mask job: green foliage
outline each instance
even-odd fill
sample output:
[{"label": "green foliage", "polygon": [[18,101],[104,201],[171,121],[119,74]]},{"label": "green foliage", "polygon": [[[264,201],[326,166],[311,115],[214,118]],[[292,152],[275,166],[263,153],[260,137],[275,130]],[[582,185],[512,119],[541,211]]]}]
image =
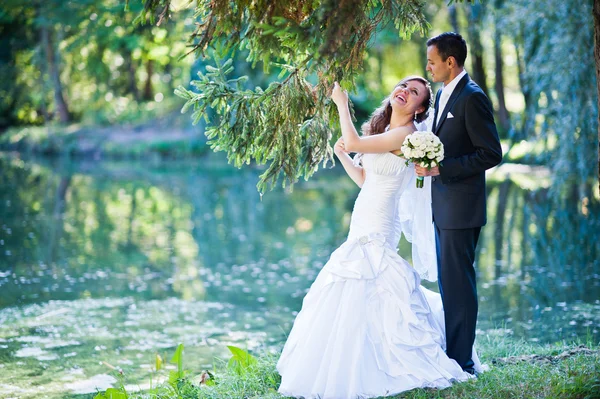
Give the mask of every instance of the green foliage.
[{"label": "green foliage", "polygon": [[[193,36],[195,40],[193,47],[197,54],[206,55],[209,47],[217,49],[213,54],[217,65],[208,67],[205,74],[199,72],[199,80],[192,82],[198,93],[181,87],[175,92],[187,101],[182,111],[194,106],[192,117],[196,123],[203,117],[209,123],[206,133],[214,150],[226,151],[230,162],[239,167],[253,160],[260,164],[269,163],[257,186],[261,192],[277,183],[280,173],[284,175],[284,184],[295,182],[301,176],[308,179],[317,169],[319,164],[326,165],[333,155],[330,145],[337,118],[328,97],[333,81],[337,80],[346,88],[353,87],[358,73],[362,70],[369,43],[378,29],[393,24],[399,35],[405,37],[416,31],[424,34],[428,27],[423,11],[424,3],[416,0],[400,1],[349,0],[256,2],[244,0],[234,1],[204,1],[196,2],[196,17],[200,22]],[[227,79],[233,69],[231,59],[221,63],[223,57],[233,57],[241,50],[247,51],[247,61],[254,66],[260,62],[267,72],[274,66],[281,70],[280,80],[265,88],[244,89],[247,78]],[[160,7],[168,7],[170,2],[166,1],[145,3],[152,12],[157,13]]]},{"label": "green foliage", "polygon": [[239,375],[243,374],[249,370],[251,366],[255,366],[257,362],[255,358],[247,352],[240,348],[233,346],[227,346],[230,351],[233,355],[228,362],[227,367],[230,370]]},{"label": "green foliage", "polygon": [[179,344],[170,362],[177,365],[177,370],[169,372],[169,383],[175,388],[180,380],[182,380],[185,376],[186,372],[183,368],[183,350],[184,346],[183,344]]},{"label": "green foliage", "polygon": [[128,397],[127,393],[121,390],[120,390],[113,388],[108,388],[104,393],[100,393],[95,396],[94,395],[94,399],[127,399]]},{"label": "green foliage", "polygon": [[[199,39],[193,48],[201,54],[208,48],[219,42],[225,43],[229,49],[246,49],[250,51],[248,61],[254,63],[262,61],[267,69],[272,59],[298,66],[304,65],[308,59],[318,60],[309,70],[320,71],[330,78],[340,73],[347,74],[362,64],[362,59],[369,40],[377,28],[392,23],[405,36],[416,31],[424,32],[427,26],[423,13],[423,3],[415,0],[404,1],[354,0],[334,1],[298,0],[294,1],[258,2],[244,0],[232,1],[204,1],[197,1],[196,15],[200,22],[193,37]],[[167,0],[161,3],[171,3]]]},{"label": "green foliage", "polygon": [[229,59],[223,63],[218,63],[216,68],[207,65],[207,72],[198,74],[199,80],[192,82],[199,92],[188,90],[180,86],[175,93],[186,100],[182,112],[193,106],[193,123],[198,123],[203,117],[208,123],[210,114],[216,115],[206,131],[212,149],[228,151],[228,160],[238,167],[255,159],[260,165],[270,161],[270,165],[260,178],[258,186],[262,192],[269,185],[273,186],[282,171],[289,182],[295,182],[300,174],[307,178],[313,174],[321,161],[325,166],[332,158],[333,154],[329,142],[333,134],[329,116],[334,106],[318,107],[319,98],[324,102],[325,93],[316,93],[312,87],[303,77],[304,71],[292,70],[286,80],[270,84],[266,90],[259,88],[249,90],[242,88],[248,77],[230,79],[226,77],[233,71],[232,60]]}]

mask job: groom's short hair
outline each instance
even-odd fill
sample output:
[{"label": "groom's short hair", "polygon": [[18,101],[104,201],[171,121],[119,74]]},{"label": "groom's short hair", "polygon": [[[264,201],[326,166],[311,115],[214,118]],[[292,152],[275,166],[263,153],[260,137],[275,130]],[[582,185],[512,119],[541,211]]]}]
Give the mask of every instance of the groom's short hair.
[{"label": "groom's short hair", "polygon": [[427,47],[434,45],[435,46],[443,61],[446,61],[449,56],[453,56],[455,59],[459,67],[463,67],[467,56],[467,46],[466,42],[461,35],[453,32],[446,32],[427,40]]}]

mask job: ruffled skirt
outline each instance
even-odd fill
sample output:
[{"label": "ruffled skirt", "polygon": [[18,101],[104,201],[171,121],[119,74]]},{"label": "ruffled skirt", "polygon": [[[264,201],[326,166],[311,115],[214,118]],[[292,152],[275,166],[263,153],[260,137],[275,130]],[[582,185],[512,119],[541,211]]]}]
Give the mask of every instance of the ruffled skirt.
[{"label": "ruffled skirt", "polygon": [[[350,239],[335,251],[316,279],[303,301],[303,306],[296,319],[277,365],[277,369],[283,378],[278,392],[287,396],[307,398],[331,399],[370,398],[395,394],[416,388],[429,387],[446,388],[456,381],[464,381],[473,377],[445,354],[444,318],[440,295],[421,286],[418,274],[378,233],[354,239]],[[480,366],[475,354],[474,361]]]}]

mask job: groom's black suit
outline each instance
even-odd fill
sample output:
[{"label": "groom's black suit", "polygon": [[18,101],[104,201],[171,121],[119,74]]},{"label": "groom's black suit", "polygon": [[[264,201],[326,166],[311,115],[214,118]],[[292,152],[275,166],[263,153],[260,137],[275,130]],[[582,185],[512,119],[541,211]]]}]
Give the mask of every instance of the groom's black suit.
[{"label": "groom's black suit", "polygon": [[[449,98],[444,110],[439,110],[441,89],[436,97],[433,130],[444,145],[445,157],[439,169],[440,175],[432,179],[432,208],[435,227],[440,291],[444,306],[448,356],[456,360],[463,369],[472,369],[471,351],[474,341],[478,307],[475,271],[473,265],[476,247],[481,227],[486,224],[486,202],[485,171],[501,162],[502,152],[494,120],[490,101],[477,84],[465,74],[459,82]],[[439,123],[435,123],[440,112]]]}]

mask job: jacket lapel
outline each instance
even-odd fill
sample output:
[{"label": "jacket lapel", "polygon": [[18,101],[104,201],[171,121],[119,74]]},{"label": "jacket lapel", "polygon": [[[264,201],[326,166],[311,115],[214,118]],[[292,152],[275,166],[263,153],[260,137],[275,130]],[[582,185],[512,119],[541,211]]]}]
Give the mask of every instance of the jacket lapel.
[{"label": "jacket lapel", "polygon": [[[440,118],[439,123],[435,124],[435,128],[434,133],[437,134],[441,126],[446,119],[447,115],[451,108],[463,89],[470,80],[469,74],[465,74],[456,86],[447,102],[445,107],[442,113]],[[439,101],[436,107],[436,119],[433,121],[437,120],[437,109],[439,106]]]},{"label": "jacket lapel", "polygon": [[433,121],[432,130],[435,134],[436,131],[437,119],[438,113],[439,103],[441,95],[442,89],[439,89],[436,95],[434,107],[434,117]]}]

